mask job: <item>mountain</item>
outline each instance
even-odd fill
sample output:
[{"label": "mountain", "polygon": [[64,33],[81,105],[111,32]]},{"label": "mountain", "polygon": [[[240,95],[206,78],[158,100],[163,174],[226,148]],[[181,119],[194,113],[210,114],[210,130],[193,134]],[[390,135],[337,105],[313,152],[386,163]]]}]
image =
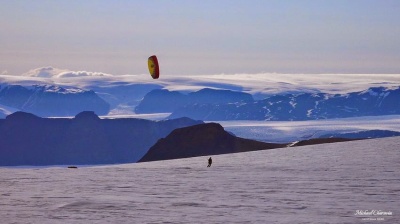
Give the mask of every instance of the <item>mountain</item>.
[{"label": "mountain", "polygon": [[135,113],[151,113],[172,112],[186,105],[197,105],[212,104],[214,105],[231,103],[248,102],[254,102],[251,94],[236,91],[226,90],[222,90],[207,88],[205,88],[198,91],[189,93],[190,94],[184,94],[177,91],[171,91],[164,89],[158,89],[151,91],[145,95],[143,99],[140,103],[135,109]]},{"label": "mountain", "polygon": [[6,119],[0,119],[0,166],[31,165],[87,164],[101,164],[128,163],[138,161],[157,140],[168,135],[174,129],[202,123],[201,121],[197,121],[186,118],[174,119],[175,120],[153,121],[132,118],[118,119],[101,119],[93,112],[81,112],[72,119],[62,118],[41,118],[29,113],[21,112],[16,112],[6,117]]},{"label": "mountain", "polygon": [[212,155],[242,152],[259,150],[283,147],[287,144],[277,144],[260,142],[258,141],[245,139],[234,136],[225,131],[222,126],[216,123],[206,123],[177,129],[172,132],[166,137],[160,140],[152,147],[149,150],[143,158],[138,162],[183,158],[199,156]]},{"label": "mountain", "polygon": [[103,99],[110,104],[110,109],[117,109],[122,106],[128,106],[129,111],[123,111],[132,113],[135,106],[139,104],[144,96],[151,91],[155,89],[161,89],[162,86],[155,84],[135,84],[124,82],[114,82],[109,84],[103,85],[91,85],[84,87],[86,88],[95,91],[97,95]]},{"label": "mountain", "polygon": [[334,118],[339,118],[365,116],[387,115],[400,114],[400,87],[392,88],[374,87],[364,91],[345,94],[311,93],[276,95],[271,96],[265,99],[251,102],[230,103],[220,104],[188,104],[175,110],[168,118],[175,118],[185,116],[195,119],[206,120],[282,120],[312,120]]},{"label": "mountain", "polygon": [[[280,120],[287,119],[308,120],[320,115],[319,111],[314,110],[315,99],[311,99],[311,106],[304,107],[307,111],[286,117],[282,115],[278,108],[273,108],[270,112],[263,108],[270,101],[262,102],[268,98],[277,107],[287,107],[288,111],[293,110],[294,103],[286,105],[290,100],[279,103],[273,100],[274,96],[287,96],[291,93],[294,99],[303,93],[305,98],[312,96],[324,95],[328,97],[336,95],[345,95],[351,92],[358,93],[371,87],[379,86],[389,88],[400,85],[398,74],[313,74],[276,74],[272,73],[252,74],[226,74],[194,76],[190,75],[164,76],[159,80],[152,80],[148,74],[136,75],[112,75],[101,72],[79,71],[49,67],[44,67],[31,70],[21,76],[17,74],[9,75],[4,74],[0,75],[0,90],[7,85],[19,85],[29,89],[34,85],[45,86],[68,86],[80,89],[91,90],[109,104],[110,115],[132,115],[136,109],[136,113],[153,113],[152,110],[160,110],[160,107],[147,109],[139,105],[146,94],[155,89],[178,90],[185,92],[192,92],[206,88],[249,94],[258,101],[241,103],[237,100],[232,100],[228,102],[211,102],[218,95],[210,94],[206,102],[194,105],[193,103],[178,113],[177,108],[160,111],[169,113],[174,112],[177,117],[189,115],[190,106],[196,109],[201,106],[204,111],[199,117],[209,114],[217,114],[225,119]],[[371,88],[371,92],[366,91],[366,95],[378,93]],[[232,107],[235,111],[225,110],[225,106]],[[153,105],[161,102],[156,100],[147,105]],[[217,104],[218,106],[208,105],[208,109],[204,104]],[[344,109],[351,110],[351,105]],[[166,101],[168,107],[171,101]],[[74,116],[77,112],[69,115]],[[95,113],[101,114],[99,110]],[[177,103],[178,107],[183,106]],[[214,119],[211,115],[210,119]]]},{"label": "mountain", "polygon": [[139,105],[135,107],[135,113],[139,114],[146,113],[154,113],[171,112],[180,107],[188,103],[188,96],[176,91],[171,91],[164,89],[157,89],[151,91],[145,95],[143,99],[139,104]]},{"label": "mountain", "polygon": [[4,85],[0,87],[0,104],[43,117],[54,116],[73,116],[82,111],[88,110],[93,111],[100,115],[104,115],[108,113],[110,108],[109,104],[101,98],[93,91],[70,87],[64,87],[52,85],[35,85],[31,86],[11,85]]}]

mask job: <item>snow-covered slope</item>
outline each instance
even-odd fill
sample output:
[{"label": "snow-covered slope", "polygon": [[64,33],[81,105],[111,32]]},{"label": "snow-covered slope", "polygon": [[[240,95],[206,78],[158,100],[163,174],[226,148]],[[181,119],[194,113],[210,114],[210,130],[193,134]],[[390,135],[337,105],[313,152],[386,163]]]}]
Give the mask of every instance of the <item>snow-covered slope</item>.
[{"label": "snow-covered slope", "polygon": [[[397,151],[400,147],[400,138],[390,138],[339,143],[214,156],[212,167],[207,168],[207,157],[113,166],[67,168],[63,167],[41,168],[0,169],[1,188],[0,215],[3,223],[196,223],[364,223],[368,220],[380,219],[380,223],[400,223],[400,197],[398,171],[400,170],[400,155]],[[373,211],[380,211],[379,215],[359,215],[356,211]]]}]

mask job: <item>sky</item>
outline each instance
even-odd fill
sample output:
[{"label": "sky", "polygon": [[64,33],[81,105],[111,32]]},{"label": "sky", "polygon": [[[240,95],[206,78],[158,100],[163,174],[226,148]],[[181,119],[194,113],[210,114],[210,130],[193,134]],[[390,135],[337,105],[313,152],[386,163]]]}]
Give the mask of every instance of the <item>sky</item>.
[{"label": "sky", "polygon": [[78,71],[94,71],[117,75],[147,73],[147,58],[154,54],[158,56],[161,74],[183,75],[255,73],[271,72],[282,73],[309,73],[313,74],[328,73],[400,73],[400,0],[334,0],[330,1],[264,0],[239,1],[235,0],[188,0],[166,1],[144,0],[130,1],[118,0],[114,1],[90,0],[80,1],[58,0],[0,0],[0,74],[19,75],[31,69],[47,66]]}]

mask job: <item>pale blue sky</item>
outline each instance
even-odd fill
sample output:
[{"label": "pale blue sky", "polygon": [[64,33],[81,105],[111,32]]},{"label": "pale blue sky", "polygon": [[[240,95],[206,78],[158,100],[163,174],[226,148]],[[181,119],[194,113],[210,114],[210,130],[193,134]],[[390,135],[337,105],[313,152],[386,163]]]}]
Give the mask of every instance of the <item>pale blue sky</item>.
[{"label": "pale blue sky", "polygon": [[162,74],[199,74],[276,72],[281,73],[400,73],[400,0],[337,0],[325,1],[243,0],[153,1],[149,0],[137,1],[102,1],[38,0],[32,1],[0,0],[0,73],[8,70],[8,74],[17,75],[34,68],[49,66],[66,69],[104,72],[114,74],[140,74],[147,73],[147,57],[153,54],[158,55]]}]

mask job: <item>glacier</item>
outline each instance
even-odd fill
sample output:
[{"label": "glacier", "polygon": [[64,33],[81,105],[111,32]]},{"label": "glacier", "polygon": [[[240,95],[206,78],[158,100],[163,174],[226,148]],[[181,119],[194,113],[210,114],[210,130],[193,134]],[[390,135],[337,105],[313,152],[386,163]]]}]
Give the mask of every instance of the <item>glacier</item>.
[{"label": "glacier", "polygon": [[386,130],[400,132],[400,115],[386,115],[384,116],[367,116],[348,118],[324,119],[319,120],[297,121],[251,121],[247,120],[231,121],[218,121],[225,129],[226,131],[230,132],[239,137],[268,142],[290,142],[303,140],[311,138],[317,138],[324,135],[334,133],[343,133],[363,131],[374,130]]},{"label": "glacier", "polygon": [[[207,157],[201,157],[164,161],[106,166],[84,166],[69,170],[65,167],[34,167],[0,168],[0,215],[2,223],[366,223],[366,220],[378,220],[384,223],[400,223],[400,179],[398,173],[400,169],[400,137],[387,138],[278,149],[213,156],[213,166],[207,169]],[[367,211],[381,211],[369,215]]]}]

